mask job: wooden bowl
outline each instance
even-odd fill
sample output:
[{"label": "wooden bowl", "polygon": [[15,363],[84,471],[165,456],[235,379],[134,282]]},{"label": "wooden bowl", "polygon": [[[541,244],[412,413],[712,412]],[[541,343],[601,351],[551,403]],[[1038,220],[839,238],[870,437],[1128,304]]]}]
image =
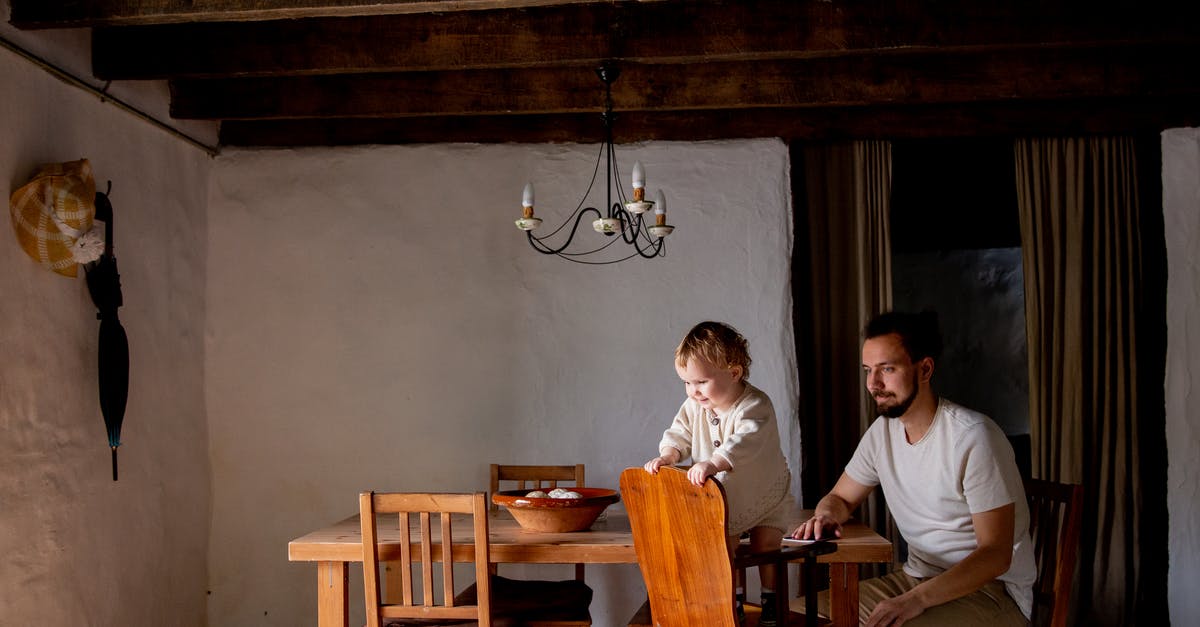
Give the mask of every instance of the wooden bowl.
[{"label": "wooden bowl", "polygon": [[542,532],[570,532],[588,529],[607,506],[618,501],[619,496],[616,490],[599,488],[574,487],[566,489],[582,494],[582,498],[557,499],[553,498],[530,498],[525,496],[530,490],[510,490],[498,492],[492,495],[492,502],[506,507],[523,529]]}]

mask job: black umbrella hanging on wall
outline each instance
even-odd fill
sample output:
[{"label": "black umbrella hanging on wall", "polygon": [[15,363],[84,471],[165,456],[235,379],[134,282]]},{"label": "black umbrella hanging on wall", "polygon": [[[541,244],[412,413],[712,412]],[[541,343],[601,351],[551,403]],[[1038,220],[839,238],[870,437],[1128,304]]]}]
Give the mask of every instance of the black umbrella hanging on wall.
[{"label": "black umbrella hanging on wall", "polygon": [[[100,321],[98,356],[98,384],[100,405],[112,454],[113,481],[118,480],[117,449],[120,445],[120,433],[127,401],[129,374],[129,354],[127,336],[118,316],[118,309],[123,302],[113,243],[113,209],[106,192],[97,192],[95,199],[95,219],[105,223],[105,249],[100,259],[86,269],[86,280],[91,297],[98,309],[97,317]],[[111,193],[111,181],[107,191]]]}]

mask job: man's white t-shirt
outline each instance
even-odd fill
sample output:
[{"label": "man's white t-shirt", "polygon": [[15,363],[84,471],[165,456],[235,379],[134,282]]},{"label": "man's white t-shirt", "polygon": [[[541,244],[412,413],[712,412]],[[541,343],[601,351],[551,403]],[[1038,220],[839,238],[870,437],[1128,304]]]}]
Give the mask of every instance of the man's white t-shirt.
[{"label": "man's white t-shirt", "polygon": [[987,416],[941,398],[931,426],[920,442],[908,443],[902,422],[879,416],[864,436],[845,470],[851,479],[865,486],[881,486],[894,519],[910,550],[904,570],[913,577],[928,578],[950,569],[978,547],[970,514],[988,511],[1011,503],[1015,504],[1013,556],[1009,570],[998,578],[1027,618],[1032,614],[1032,587],[1037,574],[1029,531],[1029,513],[1022,482],[1010,443],[996,424]]}]

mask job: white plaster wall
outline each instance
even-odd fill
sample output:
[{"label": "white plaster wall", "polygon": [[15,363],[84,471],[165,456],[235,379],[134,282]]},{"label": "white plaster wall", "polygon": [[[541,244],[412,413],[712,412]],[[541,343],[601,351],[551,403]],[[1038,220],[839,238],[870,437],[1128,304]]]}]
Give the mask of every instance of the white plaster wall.
[{"label": "white plaster wall", "polygon": [[1200,598],[1195,593],[1196,582],[1200,580],[1200,471],[1196,451],[1200,450],[1200,421],[1195,410],[1200,389],[1200,373],[1195,356],[1200,352],[1200,252],[1200,149],[1200,128],[1169,129],[1162,134],[1164,221],[1168,262],[1166,399],[1166,434],[1168,453],[1168,508],[1169,522],[1168,547],[1169,557],[1168,596],[1171,622],[1175,625],[1200,625]]},{"label": "white plaster wall", "polygon": [[82,275],[70,280],[38,266],[19,248],[6,216],[0,223],[0,443],[0,625],[52,625],[205,626],[206,553],[210,507],[202,358],[203,352],[206,190],[212,161],[202,152],[55,78],[6,50],[0,49],[0,169],[5,199],[43,163],[89,158],[99,183],[112,179],[116,242],[125,304],[119,314],[129,336],[131,355],[130,389],[120,452],[120,482],[111,480],[110,455],[96,392],[98,321]]},{"label": "white plaster wall", "polygon": [[[525,181],[537,185],[539,215],[550,223],[576,204],[594,164],[595,145],[441,145],[283,151],[229,151],[218,158],[211,191],[206,372],[215,507],[210,548],[211,625],[310,625],[316,612],[315,565],[286,561],[288,540],[353,513],[360,490],[486,490],[488,463],[586,463],[590,485],[616,487],[619,471],[649,459],[684,395],[671,361],[675,345],[690,326],[707,318],[728,321],[747,335],[754,360],[751,380],[774,398],[795,472],[799,470],[789,280],[791,234],[787,152],[782,142],[766,140],[692,144],[665,143],[620,147],[617,153],[626,172],[636,158],[646,165],[650,189],[665,188],[672,234],[667,258],[591,268],[536,254],[513,225]],[[590,566],[596,625],[622,625],[645,596],[636,566]],[[361,571],[351,571],[352,622],[362,621]],[[548,567],[547,576],[569,576],[570,568]]]}]

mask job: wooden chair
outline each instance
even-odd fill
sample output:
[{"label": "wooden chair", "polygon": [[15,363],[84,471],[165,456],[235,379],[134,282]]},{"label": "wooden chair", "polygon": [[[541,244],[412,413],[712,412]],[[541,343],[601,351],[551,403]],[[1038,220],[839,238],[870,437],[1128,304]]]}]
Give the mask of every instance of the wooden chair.
[{"label": "wooden chair", "polygon": [[[731,563],[726,544],[726,503],[723,489],[717,480],[709,480],[699,487],[692,485],[681,470],[665,466],[654,476],[639,467],[626,469],[620,476],[621,493],[628,512],[639,564],[648,593],[648,608],[644,606],[629,624],[662,627],[737,627],[734,612],[733,568],[771,563],[776,565],[778,591],[787,590],[787,562],[804,558],[804,577],[815,577],[816,556],[836,551],[836,544],[820,542],[764,553],[741,556]],[[777,594],[779,616],[788,618],[786,624],[817,624],[816,597],[812,594],[806,616],[789,612],[787,594]]]},{"label": "wooden chair", "polygon": [[[516,483],[512,489],[525,490],[547,490],[559,487],[559,482],[570,482],[575,487],[585,487],[585,464],[567,465],[510,465],[490,464],[490,493],[494,494],[501,489],[501,482]],[[575,564],[575,580],[585,581],[585,564]],[[492,502],[489,507],[495,512],[499,506]]]},{"label": "wooden chair", "polygon": [[[363,545],[364,591],[368,627],[381,627],[387,625],[475,625],[490,627],[496,619],[509,619],[528,626],[572,623],[559,621],[583,621],[574,624],[591,624],[588,611],[593,592],[584,583],[575,581],[515,581],[489,575],[488,571],[490,548],[486,494],[388,493],[363,492],[359,498],[360,524]],[[378,514],[397,516],[382,518],[397,527],[399,533],[397,569],[402,579],[400,598],[386,603],[380,593]],[[452,555],[455,551],[451,514],[469,515],[473,538],[475,582],[456,595]],[[409,515],[417,515],[420,535],[419,551],[413,554]],[[419,564],[421,593],[419,599],[414,590],[413,568]],[[434,562],[440,562],[440,577],[434,577]]]},{"label": "wooden chair", "polygon": [[1037,577],[1034,587],[1033,625],[1067,626],[1070,607],[1070,597],[1081,529],[1083,502],[1083,486],[1035,479],[1025,479],[1024,484],[1030,512],[1030,529],[1037,568]]},{"label": "wooden chair", "polygon": [[[500,490],[500,482],[516,482],[512,489],[531,490],[541,489],[545,490],[560,487],[557,482],[568,481],[575,487],[584,487],[585,464],[567,465],[510,465],[490,464],[490,489],[493,494]],[[499,507],[492,502],[490,509],[495,512]]]}]

